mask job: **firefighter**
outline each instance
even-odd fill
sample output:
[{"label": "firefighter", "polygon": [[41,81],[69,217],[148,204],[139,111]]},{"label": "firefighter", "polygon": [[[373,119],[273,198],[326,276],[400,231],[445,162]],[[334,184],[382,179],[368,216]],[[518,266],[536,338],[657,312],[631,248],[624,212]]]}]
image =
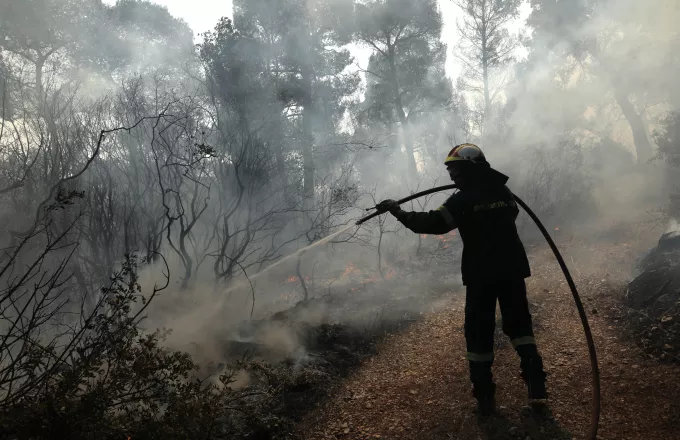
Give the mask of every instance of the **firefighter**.
[{"label": "firefighter", "polygon": [[505,186],[508,177],[493,169],[478,146],[466,143],[454,147],[445,159],[445,164],[451,178],[459,189],[439,209],[428,212],[405,212],[395,200],[384,200],[377,207],[380,212],[388,211],[410,230],[419,234],[444,234],[458,228],[464,246],[461,268],[463,283],[466,287],[465,332],[470,376],[479,414],[488,415],[495,411],[495,384],[492,377],[493,350],[495,326],[496,300],[500,306],[504,332],[510,339],[520,358],[521,375],[527,386],[529,399],[546,399],[547,395],[542,359],[537,349],[528,305],[525,279],[531,275],[526,253],[517,231],[515,223],[519,211],[511,191]]}]

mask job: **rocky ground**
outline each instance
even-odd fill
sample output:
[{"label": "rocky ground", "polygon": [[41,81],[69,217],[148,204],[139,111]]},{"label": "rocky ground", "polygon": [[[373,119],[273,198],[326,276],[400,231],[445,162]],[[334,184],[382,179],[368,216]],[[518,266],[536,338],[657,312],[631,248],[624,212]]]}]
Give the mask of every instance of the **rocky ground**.
[{"label": "rocky ground", "polygon": [[654,248],[641,259],[636,268],[636,276],[629,284],[622,304],[621,313],[622,322],[627,324],[627,333],[640,342],[648,353],[673,362],[680,362],[680,232],[664,233]]}]

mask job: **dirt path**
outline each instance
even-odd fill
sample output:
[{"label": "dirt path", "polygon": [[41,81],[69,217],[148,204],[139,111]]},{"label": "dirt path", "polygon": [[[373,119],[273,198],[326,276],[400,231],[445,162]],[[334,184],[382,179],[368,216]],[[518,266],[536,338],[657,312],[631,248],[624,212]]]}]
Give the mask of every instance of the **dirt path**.
[{"label": "dirt path", "polygon": [[[494,372],[498,386],[498,401],[501,415],[481,423],[476,419],[468,380],[463,337],[463,292],[457,292],[442,306],[400,334],[391,335],[378,348],[378,352],[321,407],[309,415],[300,427],[298,437],[306,440],[343,438],[352,439],[531,439],[584,438],[589,428],[591,387],[590,370],[583,333],[572,299],[555,264],[533,264],[535,275],[528,283],[539,347],[544,356],[552,395],[549,406],[553,414],[540,416],[526,407],[525,388],[519,376],[518,360],[507,339],[498,332]],[[572,256],[578,254],[580,263],[572,260],[576,280],[589,311],[602,371],[602,413],[599,439],[680,439],[680,367],[658,363],[621,338],[615,323],[617,312],[617,296],[622,285],[617,265],[639,251],[623,245],[612,245],[604,250],[598,246],[598,258],[609,258],[606,268],[593,273],[587,245],[570,248]],[[545,249],[533,253],[534,259],[548,261]]]}]

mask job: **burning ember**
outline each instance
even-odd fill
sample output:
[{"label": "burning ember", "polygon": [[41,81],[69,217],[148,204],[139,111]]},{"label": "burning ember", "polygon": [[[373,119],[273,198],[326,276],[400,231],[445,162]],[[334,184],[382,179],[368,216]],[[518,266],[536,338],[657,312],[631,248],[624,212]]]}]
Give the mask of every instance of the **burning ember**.
[{"label": "burning ember", "polygon": [[349,263],[346,268],[344,273],[343,273],[342,277],[349,276],[353,274],[357,274],[360,272],[358,268],[352,263]]},{"label": "burning ember", "polygon": [[[389,268],[383,268],[383,275],[378,274],[377,268],[364,268],[354,263],[348,263],[342,274],[335,277],[315,277],[316,283],[323,286],[333,285],[336,281],[343,282],[347,282],[353,286],[347,291],[355,292],[365,288],[367,285],[385,280],[391,280],[397,278],[397,270]],[[297,275],[291,275],[286,278],[286,284],[291,285],[291,287],[280,293],[278,299],[284,302],[289,302],[295,300],[299,295],[296,288],[300,285],[300,280]],[[310,277],[304,276],[305,283],[310,283]]]},{"label": "burning ember", "polygon": [[455,239],[456,235],[457,237],[457,233],[455,230],[443,235],[439,235],[435,236],[435,238],[439,243],[440,248],[445,249],[449,248],[451,244],[450,242]]},{"label": "burning ember", "polygon": [[[286,282],[289,283],[297,283],[299,282],[299,278],[296,276],[292,276],[288,277]],[[309,282],[310,280],[311,279],[307,276],[304,277],[305,282]]]},{"label": "burning ember", "polygon": [[[440,248],[447,249],[451,244],[450,242],[457,236],[457,232],[455,230],[443,235],[432,235],[432,236],[438,243]],[[431,235],[426,234],[420,234],[420,239],[425,239]]]}]

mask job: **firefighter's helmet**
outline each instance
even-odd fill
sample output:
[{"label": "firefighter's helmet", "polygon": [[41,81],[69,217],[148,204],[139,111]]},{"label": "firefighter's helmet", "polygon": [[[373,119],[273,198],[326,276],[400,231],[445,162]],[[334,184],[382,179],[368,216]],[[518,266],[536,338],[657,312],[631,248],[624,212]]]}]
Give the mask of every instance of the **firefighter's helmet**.
[{"label": "firefighter's helmet", "polygon": [[445,160],[445,165],[448,166],[452,165],[455,161],[466,161],[474,163],[488,163],[481,149],[477,145],[470,143],[464,143],[456,146],[449,152]]}]

